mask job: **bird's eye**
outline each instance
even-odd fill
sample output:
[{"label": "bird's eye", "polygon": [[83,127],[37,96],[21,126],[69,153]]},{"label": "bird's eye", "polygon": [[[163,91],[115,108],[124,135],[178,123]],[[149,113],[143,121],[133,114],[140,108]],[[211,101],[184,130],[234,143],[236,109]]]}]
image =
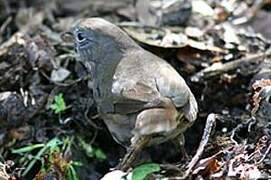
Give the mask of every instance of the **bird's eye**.
[{"label": "bird's eye", "polygon": [[80,42],[84,41],[86,39],[83,34],[84,33],[78,33],[77,36],[77,40]]}]

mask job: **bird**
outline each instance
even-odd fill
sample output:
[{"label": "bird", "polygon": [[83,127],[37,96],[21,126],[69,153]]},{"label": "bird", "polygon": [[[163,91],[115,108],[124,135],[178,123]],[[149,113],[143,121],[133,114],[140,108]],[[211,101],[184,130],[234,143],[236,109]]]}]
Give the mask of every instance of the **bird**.
[{"label": "bird", "polygon": [[93,97],[96,104],[98,113],[103,120],[114,140],[121,145],[127,148],[127,153],[116,168],[123,170],[128,170],[137,156],[143,148],[162,143],[171,140],[178,141],[181,146],[184,142],[183,132],[193,124],[193,122],[197,119],[198,107],[195,97],[181,75],[165,60],[144,49],[135,42],[126,32],[116,25],[102,18],[96,17],[80,19],[71,30],[74,41],[75,51],[78,55],[79,59],[89,72],[93,82],[92,87]]}]

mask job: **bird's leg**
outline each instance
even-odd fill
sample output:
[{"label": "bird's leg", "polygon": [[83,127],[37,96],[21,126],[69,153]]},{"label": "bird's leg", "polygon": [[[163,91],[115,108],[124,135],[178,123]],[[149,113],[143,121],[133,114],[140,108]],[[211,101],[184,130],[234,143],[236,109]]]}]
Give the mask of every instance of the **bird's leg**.
[{"label": "bird's leg", "polygon": [[119,164],[118,163],[117,169],[119,169],[123,171],[127,171],[130,167],[133,162],[136,158],[139,153],[146,145],[150,140],[150,136],[143,136],[139,137],[135,136],[132,141],[132,143],[129,147],[127,151],[127,152],[124,157]]},{"label": "bird's leg", "polygon": [[188,160],[189,158],[189,157],[185,149],[185,138],[183,134],[181,134],[179,138],[180,151],[182,155],[183,159],[182,157],[183,160]]},{"label": "bird's leg", "polygon": [[136,120],[135,127],[133,130],[134,136],[132,139],[131,144],[129,148],[127,153],[121,162],[119,166],[120,170],[126,170],[135,159],[138,153],[145,147],[146,147],[150,140],[153,134],[156,134],[162,132],[169,132],[173,130],[177,127],[178,123],[177,124],[178,112],[170,99],[165,99],[163,100],[160,108],[155,108],[147,109],[143,111],[138,114]]},{"label": "bird's leg", "polygon": [[180,153],[182,156],[182,160],[188,160],[189,158],[189,157],[186,151],[184,146],[185,144],[185,138],[183,134],[178,135],[174,140],[173,138],[173,142],[178,149],[180,149]]}]

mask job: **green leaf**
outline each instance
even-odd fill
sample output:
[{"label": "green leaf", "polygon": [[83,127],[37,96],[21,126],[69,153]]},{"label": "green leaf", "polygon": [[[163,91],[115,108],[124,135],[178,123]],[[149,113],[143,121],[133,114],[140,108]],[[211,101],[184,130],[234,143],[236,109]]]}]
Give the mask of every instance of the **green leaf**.
[{"label": "green leaf", "polygon": [[79,142],[81,147],[82,147],[85,152],[87,156],[92,158],[94,155],[94,150],[92,146],[93,145],[91,145],[87,143],[80,137],[78,137]]},{"label": "green leaf", "polygon": [[58,114],[66,110],[67,109],[66,104],[63,97],[63,93],[60,93],[54,97],[54,102],[50,107],[53,111],[54,109],[54,113],[57,114]]},{"label": "green leaf", "polygon": [[25,176],[30,170],[34,165],[36,162],[41,160],[41,158],[48,150],[57,148],[58,146],[59,145],[63,143],[57,138],[54,138],[45,144],[38,144],[30,145],[17,149],[12,150],[12,153],[23,154],[26,156],[26,153],[30,152],[35,149],[40,149],[35,156],[32,157],[28,160],[30,161],[26,161],[27,165],[25,165],[26,167],[23,171],[22,176]]},{"label": "green leaf", "polygon": [[94,154],[95,158],[97,158],[99,160],[105,160],[106,158],[106,156],[104,152],[99,148],[94,148]]},{"label": "green leaf", "polygon": [[63,144],[63,142],[56,137],[52,139],[46,144],[47,147],[54,150],[56,147],[57,149],[59,145]]},{"label": "green leaf", "polygon": [[145,179],[147,175],[151,174],[151,173],[160,171],[160,167],[159,164],[151,163],[147,163],[149,164],[144,164],[137,167],[132,171],[132,180],[143,180]]},{"label": "green leaf", "polygon": [[30,145],[17,149],[12,149],[12,153],[19,154],[29,152],[35,149],[40,148],[45,146],[45,144],[41,143],[43,144],[36,144]]},{"label": "green leaf", "polygon": [[97,147],[94,147],[90,144],[86,143],[82,138],[78,137],[79,141],[79,142],[81,146],[84,150],[86,154],[88,157],[95,158],[99,160],[105,160],[107,158],[105,153],[102,151],[103,150]]},{"label": "green leaf", "polygon": [[67,179],[70,180],[79,180],[78,176],[76,172],[76,171],[72,165],[68,167],[67,172],[68,170],[67,175]]}]

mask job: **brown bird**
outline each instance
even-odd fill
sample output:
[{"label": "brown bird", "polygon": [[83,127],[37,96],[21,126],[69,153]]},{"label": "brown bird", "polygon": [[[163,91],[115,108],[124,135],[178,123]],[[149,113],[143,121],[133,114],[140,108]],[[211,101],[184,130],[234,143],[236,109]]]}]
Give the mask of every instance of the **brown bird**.
[{"label": "brown bird", "polygon": [[75,40],[75,48],[80,57],[80,59],[90,72],[93,79],[93,89],[94,99],[97,105],[98,111],[107,126],[113,137],[118,143],[128,147],[128,151],[119,166],[120,169],[126,170],[143,147],[161,143],[171,139],[178,139],[181,144],[183,143],[183,133],[196,119],[198,110],[197,103],[191,91],[183,79],[172,66],[162,59],[155,55],[143,49],[122,30],[115,25],[101,18],[88,18],[80,21],[72,30]]}]

